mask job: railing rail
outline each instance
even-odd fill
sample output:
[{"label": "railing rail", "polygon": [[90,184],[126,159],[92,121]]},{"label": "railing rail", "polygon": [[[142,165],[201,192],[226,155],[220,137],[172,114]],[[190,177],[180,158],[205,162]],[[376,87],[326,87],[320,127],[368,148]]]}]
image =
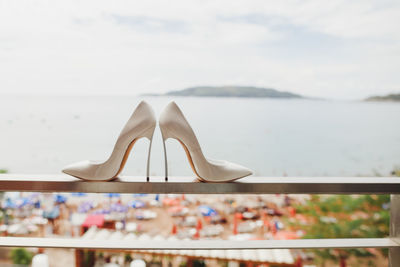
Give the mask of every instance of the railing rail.
[{"label": "railing rail", "polygon": [[151,177],[150,182],[146,182],[145,177],[123,177],[110,182],[101,182],[83,181],[79,179],[64,175],[30,175],[0,174],[0,191],[21,191],[44,192],[75,192],[98,193],[158,193],[213,194],[273,194],[277,193],[296,194],[400,194],[400,178],[392,177],[252,177],[244,178],[236,182],[226,183],[202,183],[192,177],[170,177],[167,183],[163,177]]},{"label": "railing rail", "polygon": [[167,183],[163,177],[151,177],[148,183],[144,177],[123,177],[111,182],[90,182],[84,181],[64,175],[30,175],[0,174],[0,191],[62,192],[111,193],[153,193],[218,194],[273,194],[277,193],[296,194],[391,194],[391,208],[390,238],[367,238],[281,240],[233,241],[222,240],[218,241],[209,240],[187,241],[161,241],[156,243],[145,241],[126,242],[105,240],[85,240],[81,238],[41,238],[19,237],[0,237],[0,246],[19,247],[36,247],[75,248],[144,250],[165,249],[187,250],[194,249],[264,249],[301,248],[389,248],[389,266],[394,267],[400,266],[400,178],[390,177],[248,177],[232,183],[201,183],[191,177],[171,177]]},{"label": "railing rail", "polygon": [[398,248],[400,245],[395,239],[389,238],[354,238],[308,239],[286,240],[258,240],[242,241],[220,240],[208,240],[172,241],[168,240],[162,241],[123,240],[109,240],[74,238],[43,238],[21,237],[0,237],[0,247],[32,247],[55,248],[103,249],[128,250],[188,250],[222,250],[227,249],[231,250],[244,249],[298,249],[303,248],[307,249],[324,248]]}]

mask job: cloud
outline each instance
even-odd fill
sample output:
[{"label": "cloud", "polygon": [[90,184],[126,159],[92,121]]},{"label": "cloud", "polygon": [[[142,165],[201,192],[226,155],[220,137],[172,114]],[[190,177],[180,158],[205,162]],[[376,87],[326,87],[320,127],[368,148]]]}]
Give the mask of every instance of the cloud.
[{"label": "cloud", "polygon": [[144,32],[151,33],[170,32],[177,33],[181,33],[183,34],[189,30],[186,27],[184,21],[163,19],[141,16],[123,16],[115,14],[110,16],[117,24],[126,25],[133,28]]},{"label": "cloud", "polygon": [[396,1],[264,1],[198,1],[146,1],[140,2],[123,0],[109,1],[83,1],[73,0],[64,2],[39,0],[29,1],[0,0],[0,92],[37,93],[137,94],[151,91],[158,92],[204,84],[216,85],[231,84],[266,86],[315,96],[346,98],[356,98],[400,89],[400,78],[395,71],[400,68],[400,33],[397,28],[400,23],[400,4]]}]

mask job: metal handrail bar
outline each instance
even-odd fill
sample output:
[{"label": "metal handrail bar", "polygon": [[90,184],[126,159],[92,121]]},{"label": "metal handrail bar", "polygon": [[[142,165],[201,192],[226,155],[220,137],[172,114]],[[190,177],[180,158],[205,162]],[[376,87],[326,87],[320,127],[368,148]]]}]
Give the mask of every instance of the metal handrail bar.
[{"label": "metal handrail bar", "polygon": [[398,243],[389,238],[367,238],[315,239],[277,240],[255,240],[243,241],[221,240],[182,240],[173,241],[169,240],[161,241],[124,240],[69,238],[43,238],[21,237],[0,237],[0,247],[31,247],[54,248],[98,249],[135,250],[206,250],[227,249],[231,250],[240,249],[284,249],[315,248],[396,248],[400,247]]},{"label": "metal handrail bar", "polygon": [[296,194],[400,194],[400,178],[392,177],[250,177],[244,178],[236,182],[224,183],[202,183],[192,177],[170,177],[167,183],[163,177],[151,177],[148,183],[144,177],[122,177],[110,182],[101,182],[85,181],[65,175],[40,175],[18,174],[0,174],[0,191],[20,191],[43,192],[76,192],[99,193],[162,193],[166,194],[173,193],[198,194],[273,194],[277,193]]}]

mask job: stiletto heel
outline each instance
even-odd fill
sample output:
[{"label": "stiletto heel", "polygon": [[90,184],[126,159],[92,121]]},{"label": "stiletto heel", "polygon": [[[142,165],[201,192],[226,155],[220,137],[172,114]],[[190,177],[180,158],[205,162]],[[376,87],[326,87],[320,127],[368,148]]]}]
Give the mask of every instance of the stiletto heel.
[{"label": "stiletto heel", "polygon": [[132,148],[136,142],[138,140],[142,138],[148,138],[150,142],[149,147],[146,175],[149,181],[150,167],[150,154],[153,135],[156,124],[156,119],[153,110],[150,105],[143,101],[137,106],[137,107],[121,132],[116,142],[113,150],[108,160],[102,163],[91,161],[85,161],[72,164],[61,170],[65,173],[81,179],[87,180],[104,181],[111,180],[117,177],[123,169]]},{"label": "stiletto heel", "polygon": [[214,160],[208,159],[204,156],[199,143],[194,132],[181,111],[174,101],[166,106],[160,117],[159,124],[162,135],[164,147],[165,168],[166,180],[168,176],[167,167],[167,161],[165,141],[169,138],[176,139],[182,146],[186,153],[190,165],[193,171],[201,181],[210,182],[226,182],[235,180],[252,174],[251,170],[240,165],[226,161]]},{"label": "stiletto heel", "polygon": [[150,166],[151,154],[152,144],[153,136],[155,128],[154,126],[149,132],[149,136],[146,136],[149,140],[148,156],[147,159],[146,176],[146,181],[149,182],[150,178]]},{"label": "stiletto heel", "polygon": [[165,175],[165,181],[168,181],[168,164],[167,159],[166,144],[165,145],[166,138],[165,140],[163,133],[162,135],[163,146],[164,152],[164,159]]},{"label": "stiletto heel", "polygon": [[146,173],[146,180],[149,181],[150,177],[150,161],[151,153],[152,143],[152,139],[150,139],[149,147],[148,152],[147,164]]}]

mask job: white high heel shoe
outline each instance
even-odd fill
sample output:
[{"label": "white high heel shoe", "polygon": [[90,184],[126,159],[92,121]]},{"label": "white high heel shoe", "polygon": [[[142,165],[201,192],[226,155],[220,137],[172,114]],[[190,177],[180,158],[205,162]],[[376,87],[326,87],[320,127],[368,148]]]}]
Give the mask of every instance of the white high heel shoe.
[{"label": "white high heel shoe", "polygon": [[110,155],[109,159],[102,163],[91,161],[84,161],[72,164],[66,167],[62,171],[65,173],[84,180],[105,181],[115,179],[123,169],[130,152],[130,151],[137,140],[141,138],[148,138],[150,142],[149,147],[147,165],[147,180],[149,180],[150,156],[153,133],[156,126],[156,120],[154,112],[150,105],[143,100],[137,107],[121,132],[117,140],[111,155]]},{"label": "white high heel shoe", "polygon": [[172,138],[178,140],[184,148],[190,164],[194,172],[201,181],[210,182],[226,182],[231,181],[251,175],[252,171],[247,168],[231,162],[218,160],[213,160],[205,158],[194,132],[181,111],[175,102],[170,102],[165,108],[160,117],[159,124],[163,139],[165,162],[165,176],[167,181],[168,175],[167,159],[165,142],[168,138]]}]

